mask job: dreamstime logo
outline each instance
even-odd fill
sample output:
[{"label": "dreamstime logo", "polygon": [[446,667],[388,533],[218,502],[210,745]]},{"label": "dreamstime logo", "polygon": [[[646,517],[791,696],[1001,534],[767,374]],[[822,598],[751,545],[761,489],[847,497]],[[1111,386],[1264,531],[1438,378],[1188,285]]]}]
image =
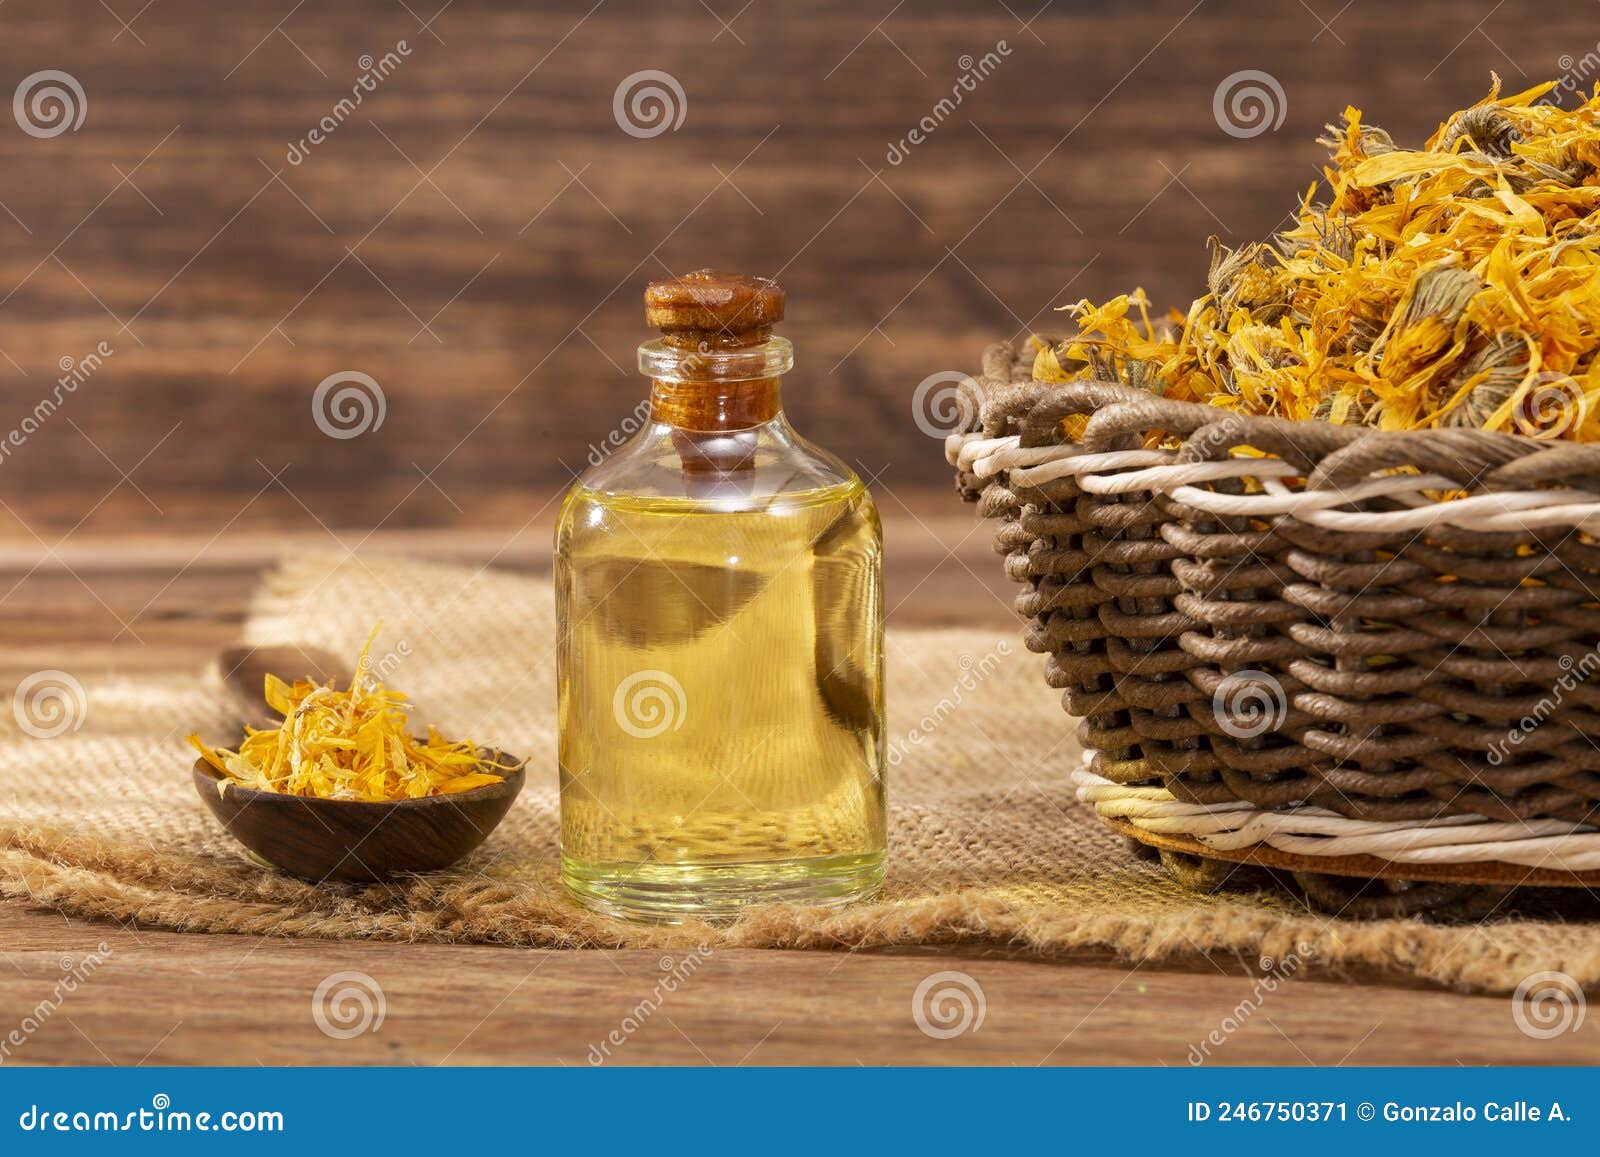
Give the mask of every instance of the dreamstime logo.
[{"label": "dreamstime logo", "polygon": [[406,40],[399,40],[394,49],[375,59],[371,54],[362,54],[357,63],[363,71],[351,87],[350,96],[341,98],[325,116],[300,140],[289,144],[286,159],[290,165],[297,166],[304,162],[314,147],[321,144],[334,134],[364,101],[366,96],[372,94],[411,54],[411,48]]},{"label": "dreamstime logo", "polygon": [[928,436],[941,439],[951,434],[964,432],[974,425],[978,417],[981,392],[976,382],[970,375],[957,371],[941,371],[928,376],[915,389],[912,400],[913,419],[918,429]]},{"label": "dreamstime logo", "polygon": [[386,398],[378,382],[369,375],[358,371],[348,370],[329,375],[315,389],[312,401],[312,413],[317,428],[328,437],[344,441],[381,428],[386,415]]},{"label": "dreamstime logo", "polygon": [[1540,971],[1525,977],[1513,993],[1512,1019],[1523,1034],[1533,1039],[1552,1039],[1568,1032],[1577,1032],[1582,1026],[1586,1013],[1586,1000],[1581,987],[1573,977],[1558,971]]},{"label": "dreamstime logo", "polygon": [[628,734],[638,739],[654,739],[669,730],[676,731],[682,728],[687,711],[686,695],[682,686],[669,672],[648,668],[628,676],[618,684],[613,697],[613,715],[619,727]]},{"label": "dreamstime logo", "polygon": [[1215,719],[1225,733],[1235,738],[1246,739],[1256,737],[1281,727],[1287,715],[1287,698],[1279,681],[1271,674],[1258,670],[1243,670],[1229,675],[1221,680],[1213,693],[1212,708]]},{"label": "dreamstime logo", "polygon": [[1562,655],[1557,659],[1561,673],[1548,695],[1544,696],[1507,733],[1504,739],[1491,742],[1486,750],[1488,761],[1496,767],[1501,766],[1513,751],[1527,741],[1529,735],[1544,724],[1565,703],[1567,695],[1582,685],[1600,669],[1600,650],[1586,652],[1576,661],[1569,655]]},{"label": "dreamstime logo", "polygon": [[689,981],[712,954],[712,949],[703,942],[697,948],[676,958],[664,954],[658,961],[659,975],[650,992],[628,1011],[617,1026],[598,1042],[590,1043],[587,1058],[589,1065],[598,1067],[613,1057],[614,1052],[626,1044],[665,1003],[668,997],[675,993]]},{"label": "dreamstime logo", "polygon": [[683,87],[675,77],[661,70],[647,69],[630,74],[621,81],[615,91],[613,101],[613,113],[617,124],[628,135],[641,139],[652,138],[670,130],[675,132],[684,122],[687,110],[687,99]]},{"label": "dreamstime logo", "polygon": [[327,976],[317,986],[312,997],[312,1016],[317,1028],[332,1039],[350,1039],[367,1032],[377,1033],[386,1017],[386,998],[381,986],[372,976],[360,971],[340,971]]},{"label": "dreamstime logo", "polygon": [[1558,439],[1587,418],[1587,399],[1582,385],[1569,375],[1556,371],[1546,371],[1536,375],[1522,404],[1511,416],[1516,433],[1540,439]]},{"label": "dreamstime logo", "polygon": [[392,681],[394,673],[413,652],[408,640],[402,639],[391,649],[374,660],[369,656],[366,663],[358,672],[358,677],[369,679],[373,685],[381,685]]},{"label": "dreamstime logo", "polygon": [[1270,74],[1259,70],[1241,70],[1224,78],[1215,89],[1213,100],[1213,112],[1217,125],[1228,135],[1242,139],[1252,138],[1280,128],[1287,116],[1287,98],[1279,81]]},{"label": "dreamstime logo", "polygon": [[964,704],[968,695],[972,693],[997,670],[1002,660],[1013,652],[1007,640],[1000,640],[992,650],[976,661],[968,654],[963,653],[957,660],[960,673],[952,686],[951,691],[918,720],[917,724],[902,737],[898,737],[887,746],[886,761],[891,767],[897,767],[905,758],[908,748],[917,748]]},{"label": "dreamstime logo", "polygon": [[1288,952],[1279,960],[1264,954],[1257,962],[1262,975],[1252,983],[1250,992],[1200,1041],[1190,1047],[1186,1056],[1190,1066],[1201,1066],[1233,1036],[1279,987],[1297,973],[1312,956],[1312,949],[1307,945],[1297,945],[1296,950]]},{"label": "dreamstime logo", "polygon": [[986,1016],[986,997],[978,981],[968,974],[958,971],[941,971],[929,975],[918,984],[912,996],[912,1018],[921,1032],[934,1039],[948,1039],[980,1029]]},{"label": "dreamstime logo", "polygon": [[652,411],[652,400],[647,396],[637,404],[632,412],[628,415],[599,443],[590,445],[587,460],[591,466],[599,466],[617,449],[624,445],[648,420]]},{"label": "dreamstime logo", "polygon": [[17,685],[12,698],[13,715],[22,731],[36,739],[50,739],[81,728],[87,715],[87,696],[81,683],[69,673],[58,669],[47,669],[30,674]]},{"label": "dreamstime logo", "polygon": [[53,986],[51,992],[29,1009],[20,1022],[0,1039],[0,1065],[12,1059],[13,1051],[25,1045],[62,1006],[67,998],[85,984],[113,953],[111,946],[102,940],[97,950],[86,953],[78,960],[63,955],[58,962],[62,977]]},{"label": "dreamstime logo", "polygon": [[964,53],[957,62],[961,72],[951,89],[950,95],[942,98],[899,141],[890,143],[886,152],[886,160],[893,167],[904,162],[914,147],[926,141],[983,81],[989,77],[1011,53],[1008,42],[1002,39],[996,42],[994,48],[979,58]]},{"label": "dreamstime logo", "polygon": [[13,103],[14,117],[19,127],[28,135],[40,139],[54,138],[68,131],[77,131],[85,122],[87,111],[87,99],[81,84],[70,74],[57,70],[42,70],[25,77],[15,91]]},{"label": "dreamstime logo", "polygon": [[1244,418],[1232,413],[1225,413],[1223,417],[1190,434],[1178,449],[1178,461],[1191,464],[1212,461],[1219,457],[1226,457],[1225,450],[1245,443],[1247,426]]},{"label": "dreamstime logo", "polygon": [[1591,80],[1600,70],[1600,43],[1579,58],[1575,58],[1571,53],[1563,54],[1556,61],[1563,74],[1557,80],[1553,89],[1537,100],[1539,104],[1562,105],[1567,94],[1574,94],[1580,104],[1586,101]]},{"label": "dreamstime logo", "polygon": [[108,342],[102,340],[88,353],[76,359],[69,355],[60,356],[57,365],[62,372],[50,393],[40,398],[12,429],[0,435],[0,463],[8,460],[13,453],[23,447],[64,404],[67,398],[72,395],[95,374],[115,352]]}]

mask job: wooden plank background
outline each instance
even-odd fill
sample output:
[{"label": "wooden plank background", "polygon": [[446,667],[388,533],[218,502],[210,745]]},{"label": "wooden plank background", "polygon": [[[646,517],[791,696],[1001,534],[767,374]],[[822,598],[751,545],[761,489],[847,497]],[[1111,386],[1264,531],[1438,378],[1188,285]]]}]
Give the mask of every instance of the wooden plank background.
[{"label": "wooden plank background", "polygon": [[[0,122],[0,440],[54,390],[60,364],[108,342],[114,355],[0,462],[0,537],[54,545],[67,536],[158,530],[215,535],[276,528],[518,527],[543,507],[642,395],[631,352],[642,336],[639,292],[646,278],[711,263],[782,276],[792,295],[788,332],[801,354],[788,394],[796,423],[898,493],[946,485],[939,447],[912,422],[911,390],[928,373],[971,366],[985,342],[1051,324],[1050,307],[1143,284],[1158,301],[1184,302],[1200,288],[1209,233],[1240,240],[1268,232],[1316,174],[1318,129],[1350,102],[1407,139],[1486,91],[1491,68],[1519,87],[1566,70],[1588,84],[1599,32],[1593,3],[1159,0],[1143,3],[778,0],[360,0],[218,4],[189,0],[10,0],[0,5],[0,97],[40,69],[64,70],[83,87],[87,113],[79,130],[41,139]],[[348,441],[325,438],[312,422],[312,390],[330,373],[370,373],[386,397],[384,425]],[[1245,140],[1223,132],[1212,112],[1220,81],[1245,68],[1270,72],[1285,92],[1282,127]],[[619,83],[645,68],[668,72],[684,90],[682,126],[649,139],[625,134],[612,111]],[[365,65],[405,41],[410,54],[298,165],[285,154],[351,91]],[[934,111],[972,62],[994,52],[999,63],[947,116]],[[888,150],[928,115],[938,126],[895,165]]]}]

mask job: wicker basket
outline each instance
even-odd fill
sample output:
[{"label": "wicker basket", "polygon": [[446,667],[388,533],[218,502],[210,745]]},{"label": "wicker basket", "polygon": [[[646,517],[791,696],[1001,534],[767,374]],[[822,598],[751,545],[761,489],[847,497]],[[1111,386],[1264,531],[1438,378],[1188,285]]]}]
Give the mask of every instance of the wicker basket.
[{"label": "wicker basket", "polygon": [[[1178,800],[1206,804],[1241,801],[1266,811],[1310,804],[1360,820],[1427,822],[1450,816],[1600,822],[1600,677],[1600,532],[1600,446],[1550,443],[1473,429],[1398,433],[1234,415],[1102,382],[1031,382],[1032,357],[999,345],[987,351],[967,425],[946,442],[962,495],[1004,522],[996,540],[1009,576],[1027,587],[1018,599],[1030,649],[1048,654],[1047,681],[1061,690],[1098,775],[1117,784],[1164,785]],[[1062,418],[1092,414],[1080,443],[1064,438]],[[1158,431],[1177,449],[1147,449]]]}]

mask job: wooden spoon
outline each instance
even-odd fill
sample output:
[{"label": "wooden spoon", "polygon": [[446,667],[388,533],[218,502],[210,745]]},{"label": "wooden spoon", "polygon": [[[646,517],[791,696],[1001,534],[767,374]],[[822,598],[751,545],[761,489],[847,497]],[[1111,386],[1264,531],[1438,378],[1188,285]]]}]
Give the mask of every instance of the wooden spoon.
[{"label": "wooden spoon", "polygon": [[[194,763],[193,776],[198,794],[228,831],[255,855],[281,870],[317,882],[329,880],[379,882],[407,873],[435,870],[450,866],[482,843],[508,811],[525,782],[523,768],[503,773],[503,781],[456,794],[398,801],[370,802],[316,799],[234,786],[221,790],[226,777],[201,758]],[[218,656],[225,683],[244,723],[254,727],[277,727],[282,717],[266,706],[261,693],[267,673],[291,682],[302,676],[347,687],[351,668],[326,650],[275,647],[231,647]],[[502,764],[520,762],[514,757],[485,748],[484,755]]]}]

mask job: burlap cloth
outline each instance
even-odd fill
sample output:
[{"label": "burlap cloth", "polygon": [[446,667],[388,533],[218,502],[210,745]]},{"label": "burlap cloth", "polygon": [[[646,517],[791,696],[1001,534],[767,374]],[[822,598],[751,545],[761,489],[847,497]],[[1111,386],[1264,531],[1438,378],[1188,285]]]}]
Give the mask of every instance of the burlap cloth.
[{"label": "burlap cloth", "polygon": [[194,795],[185,730],[225,737],[231,715],[215,671],[184,679],[84,680],[88,704],[81,728],[50,739],[29,737],[6,714],[0,756],[0,893],[70,913],[185,931],[486,943],[567,948],[688,945],[843,948],[941,944],[1001,945],[1051,956],[1099,948],[1139,962],[1218,953],[1251,960],[1296,953],[1303,969],[1338,971],[1358,965],[1461,987],[1508,991],[1537,970],[1562,970],[1586,986],[1600,982],[1600,922],[1554,920],[1503,910],[1483,924],[1329,920],[1278,892],[1202,895],[1182,890],[1157,866],[1140,860],[1075,801],[1067,776],[1081,758],[1058,698],[1041,680],[1042,661],[1005,630],[891,630],[888,641],[890,745],[901,757],[891,768],[891,870],[881,900],[842,911],[768,907],[723,928],[635,926],[589,915],[566,900],[558,880],[552,600],[549,579],[392,560],[300,558],[273,572],[259,592],[244,632],[247,642],[313,644],[353,657],[375,620],[385,622],[379,647],[410,650],[393,678],[445,729],[530,756],[528,785],[511,813],[480,851],[458,870],[387,886],[313,886],[250,863]]}]

